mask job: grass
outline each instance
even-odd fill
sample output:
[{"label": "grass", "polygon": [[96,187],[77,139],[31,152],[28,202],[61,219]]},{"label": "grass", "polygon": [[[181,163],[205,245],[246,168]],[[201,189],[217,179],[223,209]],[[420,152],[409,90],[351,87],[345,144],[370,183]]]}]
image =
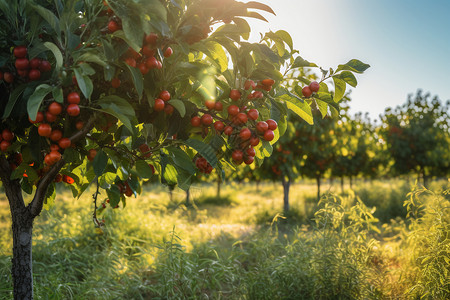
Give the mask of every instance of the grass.
[{"label": "grass", "polygon": [[[435,271],[444,274],[447,261],[440,253],[450,253],[449,236],[449,197],[416,192],[408,206],[403,205],[411,185],[405,181],[355,182],[354,193],[347,188],[342,196],[326,196],[319,204],[315,198],[316,191],[313,183],[294,184],[291,189],[291,213],[282,217],[282,186],[269,183],[259,184],[258,189],[252,184],[231,184],[223,187],[220,200],[215,198],[216,187],[212,185],[201,185],[191,188],[190,197],[193,205],[185,206],[185,192],[175,189],[171,198],[164,187],[153,185],[146,186],[143,195],[137,198],[129,198],[125,209],[106,209],[102,216],[107,223],[103,230],[97,230],[92,223],[92,201],[89,193],[75,201],[69,192],[61,189],[53,208],[43,213],[36,221],[34,228],[33,258],[36,299],[297,299],[300,294],[306,299],[374,299],[423,297],[431,299],[444,299],[450,295],[448,291],[448,276],[435,280]],[[0,198],[0,299],[11,299],[10,254],[12,242],[11,238],[8,205],[4,198]],[[436,191],[448,186],[448,182],[432,183]],[[339,187],[325,186],[325,190],[337,192]],[[420,210],[413,218],[411,211]]]}]

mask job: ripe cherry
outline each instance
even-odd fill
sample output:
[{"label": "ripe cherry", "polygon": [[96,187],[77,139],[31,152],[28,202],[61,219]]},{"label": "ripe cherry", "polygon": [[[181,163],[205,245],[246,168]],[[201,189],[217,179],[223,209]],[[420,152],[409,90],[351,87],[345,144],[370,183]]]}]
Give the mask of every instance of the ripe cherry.
[{"label": "ripe cherry", "polygon": [[8,129],[4,129],[2,132],[1,136],[3,140],[8,141],[12,141],[14,137],[14,133],[13,133]]},{"label": "ripe cherry", "polygon": [[247,113],[248,118],[252,120],[257,120],[259,116],[259,114],[258,110],[254,109],[250,109]]},{"label": "ripe cherry", "polygon": [[241,140],[245,141],[249,139],[251,137],[251,133],[250,129],[246,128],[242,128],[239,134],[239,135],[241,139]]},{"label": "ripe cherry", "polygon": [[173,51],[171,47],[168,47],[164,52],[163,56],[167,58],[170,57],[173,53]]},{"label": "ripe cherry", "polygon": [[266,122],[268,125],[268,129],[272,130],[272,131],[276,130],[278,126],[277,127],[277,122],[271,119],[267,120]]},{"label": "ripe cherry", "polygon": [[224,131],[225,135],[230,136],[233,132],[233,127],[229,126],[226,126],[224,129]]},{"label": "ripe cherry", "polygon": [[155,99],[154,111],[160,111],[164,110],[165,104],[165,103],[162,99],[156,98],[158,99]]},{"label": "ripe cherry", "polygon": [[272,79],[263,79],[265,80],[261,80],[263,81],[261,82],[263,86],[270,87],[276,82]]},{"label": "ripe cherry", "polygon": [[245,90],[254,89],[256,88],[256,83],[252,80],[246,80],[246,82],[244,84],[244,88]]},{"label": "ripe cherry", "polygon": [[164,90],[160,92],[159,97],[160,98],[164,101],[169,101],[171,99],[171,95],[170,94],[167,90]]},{"label": "ripe cherry", "polygon": [[310,83],[309,86],[310,90],[314,93],[317,93],[318,92],[320,88],[320,84],[316,81],[314,81]]},{"label": "ripe cherry", "polygon": [[56,102],[52,102],[49,106],[47,111],[53,115],[57,116],[58,115],[62,112],[62,108],[61,104],[60,104]]},{"label": "ripe cherry", "polygon": [[71,145],[71,140],[68,138],[62,138],[60,139],[58,144],[61,149],[66,149],[70,147]]},{"label": "ripe cherry", "polygon": [[27,53],[27,48],[25,46],[21,45],[20,46],[16,46],[13,51],[14,56],[17,58],[22,58],[26,57]]},{"label": "ripe cherry", "polygon": [[236,123],[239,124],[243,124],[247,123],[248,119],[247,115],[244,113],[238,113],[238,114],[236,118]]},{"label": "ripe cherry", "polygon": [[49,137],[52,131],[52,129],[50,125],[46,123],[43,123],[39,125],[38,130],[38,134],[41,136],[45,137]]},{"label": "ripe cherry", "polygon": [[114,78],[111,80],[111,84],[113,88],[118,88],[121,84],[121,82],[119,78]]},{"label": "ripe cherry", "polygon": [[256,154],[256,152],[254,148],[253,147],[249,147],[246,151],[246,154],[249,156],[255,156]]},{"label": "ripe cherry", "polygon": [[80,113],[80,107],[76,104],[69,104],[69,105],[66,110],[69,116],[70,116],[74,117],[79,115]]},{"label": "ripe cherry", "polygon": [[254,161],[254,156],[247,156],[244,161],[245,164],[248,165],[252,164]]},{"label": "ripe cherry", "polygon": [[156,44],[158,37],[159,36],[155,33],[151,33],[145,36],[145,41],[147,44],[154,45]]},{"label": "ripe cherry", "polygon": [[57,116],[54,115],[47,111],[45,114],[46,121],[50,123],[52,123],[56,121],[57,120]]},{"label": "ripe cherry", "polygon": [[131,57],[126,57],[128,58],[125,58],[124,62],[128,65],[132,67],[136,67],[137,66],[136,61],[135,59]]},{"label": "ripe cherry", "polygon": [[59,141],[62,137],[63,134],[62,133],[59,129],[56,129],[52,131],[50,135],[50,140],[54,141],[55,142]]},{"label": "ripe cherry", "polygon": [[59,151],[60,148],[59,145],[55,144],[51,144],[50,147],[50,151]]},{"label": "ripe cherry", "polygon": [[147,66],[144,62],[143,62],[139,64],[138,67],[142,75],[144,75],[148,73],[150,69]]},{"label": "ripe cherry", "polygon": [[215,108],[215,104],[216,104],[214,100],[206,100],[205,102],[205,106],[210,110],[216,109]]},{"label": "ripe cherry", "polygon": [[191,118],[191,125],[194,127],[200,127],[201,125],[201,118],[199,116],[195,116]]},{"label": "ripe cherry", "polygon": [[40,63],[39,70],[42,72],[46,72],[51,71],[52,67],[50,63],[46,60],[42,60]]},{"label": "ripe cherry", "polygon": [[232,89],[230,92],[229,98],[230,97],[233,101],[237,101],[241,98],[241,94],[240,91],[236,89]]},{"label": "ripe cherry", "polygon": [[5,72],[3,77],[4,81],[8,83],[12,83],[14,80],[14,76],[13,74],[9,72]]},{"label": "ripe cherry", "polygon": [[152,48],[147,45],[144,45],[142,48],[142,54],[147,57],[153,57],[155,53],[155,52]]},{"label": "ripe cherry", "polygon": [[264,139],[267,141],[272,141],[274,138],[274,133],[273,131],[269,129],[270,130],[265,131],[264,134]]},{"label": "ripe cherry", "polygon": [[146,65],[149,69],[158,68],[158,61],[155,57],[151,56],[153,57],[150,57],[145,61]]},{"label": "ripe cherry", "polygon": [[267,131],[269,127],[267,123],[268,122],[262,121],[261,121],[256,124],[256,128],[258,132],[263,133]]},{"label": "ripe cherry", "polygon": [[224,130],[225,126],[223,122],[221,121],[217,121],[214,123],[214,127],[216,131],[220,133]]},{"label": "ripe cherry", "polygon": [[53,163],[53,164],[59,161],[62,157],[60,152],[58,151],[52,151],[49,153],[50,157],[50,158]]},{"label": "ripe cherry", "polygon": [[227,110],[229,115],[234,116],[238,114],[239,112],[239,107],[235,105],[230,105]]},{"label": "ripe cherry", "polygon": [[201,117],[201,121],[203,125],[208,126],[212,124],[213,122],[213,117],[209,114],[205,114]]},{"label": "ripe cherry", "polygon": [[232,159],[237,162],[240,161],[242,161],[243,157],[243,152],[240,150],[234,150],[232,154]]},{"label": "ripe cherry", "polygon": [[253,146],[257,146],[259,144],[260,140],[258,137],[256,137],[252,136],[250,139],[250,145]]},{"label": "ripe cherry", "polygon": [[70,104],[79,104],[80,102],[80,96],[78,92],[72,92],[67,95],[67,102]]},{"label": "ripe cherry", "polygon": [[169,115],[171,115],[173,113],[174,109],[174,107],[172,105],[168,104],[166,104],[164,108],[165,113]]},{"label": "ripe cherry", "polygon": [[108,26],[107,26],[110,33],[113,33],[121,28],[120,27],[114,20],[110,20],[112,21],[109,21]]},{"label": "ripe cherry", "polygon": [[17,58],[15,61],[15,65],[16,69],[20,70],[27,69],[29,66],[29,60],[26,58]]},{"label": "ripe cherry", "polygon": [[215,102],[215,107],[213,108],[217,111],[221,111],[223,110],[223,106],[222,102]]},{"label": "ripe cherry", "polygon": [[32,118],[29,117],[30,124],[31,123],[33,124],[42,122],[44,119],[44,114],[41,112],[37,112],[37,114],[34,121],[30,119]]},{"label": "ripe cherry", "polygon": [[3,140],[2,142],[1,140],[0,146],[0,150],[3,152],[7,152],[8,148],[10,147],[11,143],[8,141]]},{"label": "ripe cherry", "polygon": [[77,122],[76,122],[75,126],[77,130],[82,130],[83,126],[84,128],[84,123],[83,121],[79,121]]},{"label": "ripe cherry", "polygon": [[90,149],[88,155],[87,154],[87,158],[89,161],[93,161],[95,157],[97,154],[97,150],[95,149]]},{"label": "ripe cherry", "polygon": [[307,98],[309,98],[312,94],[312,92],[309,86],[305,86],[304,88],[303,86],[302,92],[303,96]]},{"label": "ripe cherry", "polygon": [[31,69],[28,73],[28,77],[31,81],[35,81],[40,79],[41,75],[40,71],[37,69]]},{"label": "ripe cherry", "polygon": [[38,58],[34,58],[29,61],[29,65],[31,69],[37,69],[39,68],[41,64],[41,60]]}]

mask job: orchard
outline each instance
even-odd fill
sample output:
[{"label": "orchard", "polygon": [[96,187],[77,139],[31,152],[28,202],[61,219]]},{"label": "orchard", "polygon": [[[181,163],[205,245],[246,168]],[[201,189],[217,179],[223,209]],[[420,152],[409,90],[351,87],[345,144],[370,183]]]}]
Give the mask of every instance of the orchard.
[{"label": "orchard", "polygon": [[[95,227],[105,226],[104,221],[97,218],[98,208],[125,206],[128,199],[142,192],[141,183],[157,176],[161,183],[187,190],[197,173],[209,174],[215,169],[220,175],[224,165],[233,169],[244,163],[261,165],[273,153],[273,146],[288,127],[288,110],[313,125],[313,107],[318,106],[323,118],[327,115],[339,116],[339,103],[345,93],[346,85],[356,86],[355,73],[363,73],[369,66],[355,59],[323,73],[323,77],[314,82],[298,71],[305,67],[314,68],[318,67],[298,55],[287,32],[281,31],[265,33],[257,44],[248,41],[250,30],[246,18],[265,20],[263,14],[274,14],[270,7],[254,1],[246,3],[230,0],[165,1],[161,0],[120,0],[100,1],[76,0],[57,2],[22,0],[1,3],[0,10],[2,25],[0,44],[1,144],[0,177],[9,202],[12,220],[13,242],[12,273],[15,299],[33,299],[31,251],[33,222],[45,207],[51,206],[57,197],[55,185],[68,185],[76,199],[93,184],[95,191],[92,209]],[[25,204],[22,192],[31,195],[31,201]],[[286,85],[288,77],[293,83]]]}]

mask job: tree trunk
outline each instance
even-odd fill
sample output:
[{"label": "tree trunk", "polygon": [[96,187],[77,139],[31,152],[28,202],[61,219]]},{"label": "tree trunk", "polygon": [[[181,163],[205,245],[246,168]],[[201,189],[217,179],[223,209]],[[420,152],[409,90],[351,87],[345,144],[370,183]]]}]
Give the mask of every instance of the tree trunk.
[{"label": "tree trunk", "polygon": [[219,199],[220,199],[221,185],[221,180],[220,176],[218,176],[217,183],[217,189],[216,198]]},{"label": "tree trunk", "polygon": [[428,188],[428,182],[427,178],[428,180],[425,169],[423,169],[422,172],[423,180],[423,184],[425,188]]},{"label": "tree trunk", "polygon": [[7,197],[9,201],[12,220],[13,246],[12,268],[11,270],[13,281],[14,300],[33,299],[33,288],[32,265],[32,230],[33,218],[30,212],[29,208],[25,207],[22,195],[20,183],[16,180],[12,181],[7,180],[3,182]]},{"label": "tree trunk", "polygon": [[283,209],[285,213],[289,211],[289,191],[291,182],[289,178],[287,181],[284,177],[282,180],[282,181],[284,193],[283,204],[284,202]]},{"label": "tree trunk", "polygon": [[190,205],[190,189],[188,189],[186,190],[186,194],[185,203],[186,207],[189,207]]},{"label": "tree trunk", "polygon": [[341,192],[343,195],[344,191],[344,176],[341,176]]},{"label": "tree trunk", "polygon": [[318,176],[316,177],[317,187],[317,199],[320,200],[320,194],[321,196],[320,189],[320,185],[321,183],[320,176]]},{"label": "tree trunk", "polygon": [[353,187],[353,181],[352,176],[349,177],[350,189],[354,188]]}]

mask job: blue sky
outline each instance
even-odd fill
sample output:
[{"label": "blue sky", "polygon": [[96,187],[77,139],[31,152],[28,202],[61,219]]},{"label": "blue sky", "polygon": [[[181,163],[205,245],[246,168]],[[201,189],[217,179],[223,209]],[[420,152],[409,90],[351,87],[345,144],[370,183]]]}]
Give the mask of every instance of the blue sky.
[{"label": "blue sky", "polygon": [[264,13],[270,23],[259,21],[251,21],[251,25],[255,32],[275,31],[281,29],[288,31],[292,36],[295,48],[299,50],[302,57],[325,68],[334,67],[353,58],[359,59],[372,66],[363,74],[357,76],[358,86],[352,93],[351,112],[369,112],[372,118],[377,118],[379,114],[383,113],[385,108],[403,104],[410,93],[415,93],[418,88],[437,96],[443,101],[450,99],[450,0],[433,0],[429,1],[407,0],[317,0],[313,1],[295,0],[258,0],[273,8],[277,16]]}]

